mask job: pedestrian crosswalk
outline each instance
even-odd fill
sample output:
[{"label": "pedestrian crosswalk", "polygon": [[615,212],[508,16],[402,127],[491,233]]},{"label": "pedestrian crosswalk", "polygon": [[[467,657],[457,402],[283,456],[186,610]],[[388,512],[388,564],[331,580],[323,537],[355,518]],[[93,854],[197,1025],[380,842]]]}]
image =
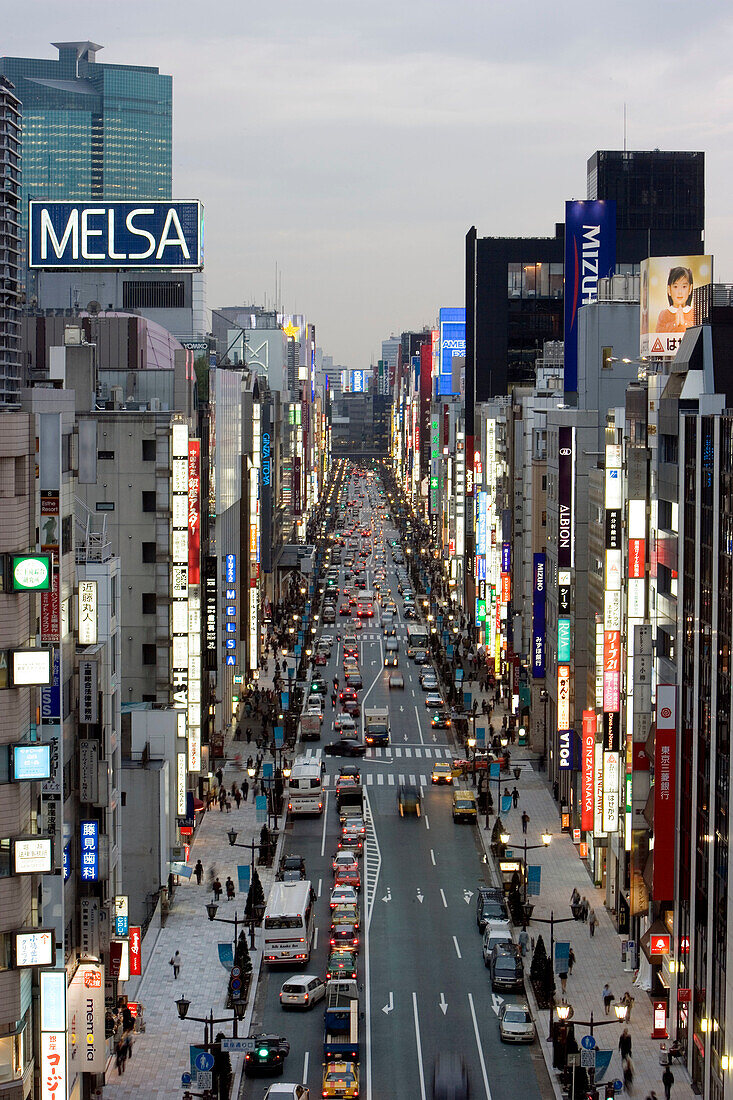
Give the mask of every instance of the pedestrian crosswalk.
[{"label": "pedestrian crosswalk", "polygon": [[[378,772],[374,773],[370,772],[362,775],[362,783],[367,787],[393,787],[405,784],[417,786],[429,786],[432,781],[430,773],[398,773],[390,772],[386,773]],[[323,778],[323,788],[335,787],[337,776],[325,774]]]},{"label": "pedestrian crosswalk", "polygon": [[[441,760],[452,759],[454,753],[448,746],[434,745],[393,745],[386,747],[376,747],[368,748],[364,760],[377,760],[392,761],[396,759],[412,759]],[[298,756],[308,760],[322,759],[323,754],[322,749],[318,747],[303,747]]]}]

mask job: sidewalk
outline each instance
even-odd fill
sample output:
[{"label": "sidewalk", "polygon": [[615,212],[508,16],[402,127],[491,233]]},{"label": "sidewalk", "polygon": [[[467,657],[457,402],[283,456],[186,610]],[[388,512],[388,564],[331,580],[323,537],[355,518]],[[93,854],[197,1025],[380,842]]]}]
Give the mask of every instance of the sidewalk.
[{"label": "sidewalk", "polygon": [[[192,868],[200,858],[205,870],[200,888],[194,879],[180,879],[165,927],[160,930],[136,997],[144,1006],[146,1032],[136,1035],[132,1054],[123,1075],[118,1077],[112,1060],[107,1071],[105,1097],[109,1100],[181,1100],[181,1074],[189,1070],[189,1046],[202,1044],[204,1024],[179,1020],[175,1000],[184,995],[190,1000],[189,1017],[226,1017],[226,1022],[215,1025],[214,1030],[231,1036],[233,1011],[225,1007],[229,973],[219,962],[217,944],[234,940],[234,926],[209,921],[204,907],[213,897],[208,887],[210,867],[214,866],[222,883],[230,876],[238,884],[237,865],[250,864],[250,851],[230,845],[226,833],[233,828],[238,832],[237,844],[249,844],[253,838],[258,842],[261,825],[256,822],[255,804],[251,795],[238,811],[232,798],[232,813],[220,812],[218,808],[206,812],[192,844],[189,863]],[[256,950],[251,952],[253,973],[245,1019],[237,1024],[239,1036],[249,1035],[261,961],[261,929],[256,930]],[[235,902],[220,901],[217,917],[243,917],[246,895],[237,895]],[[224,784],[228,790],[234,781],[241,787],[246,771],[228,759],[224,771]],[[233,1097],[237,1097],[244,1055],[232,1054]],[[266,898],[274,878],[277,857],[271,868],[257,867]],[[183,966],[177,981],[168,962],[177,948],[181,953]],[[229,758],[244,751],[247,742],[228,742],[225,749]],[[271,687],[272,659],[260,682]],[[285,834],[281,829],[278,856]]]},{"label": "sidewalk", "polygon": [[[647,992],[633,985],[633,972],[624,970],[620,949],[621,940],[604,905],[602,891],[595,888],[569,834],[560,832],[558,808],[532,754],[515,746],[512,752],[512,765],[522,764],[521,776],[516,784],[520,793],[518,807],[502,815],[502,821],[511,838],[507,846],[523,859],[521,817],[524,810],[530,817],[527,835],[528,845],[541,844],[541,833],[547,829],[553,836],[549,847],[527,852],[528,865],[541,865],[541,894],[535,899],[534,918],[548,918],[553,911],[555,919],[571,917],[569,900],[574,887],[587,898],[599,921],[592,939],[587,923],[573,921],[554,925],[555,941],[569,941],[576,957],[572,975],[568,976],[566,999],[573,1007],[577,1042],[589,1031],[589,1027],[577,1024],[594,1016],[594,1033],[599,1049],[612,1050],[613,1056],[605,1080],[622,1079],[621,1058],[618,1048],[618,1040],[624,1026],[628,1026],[632,1039],[632,1056],[635,1073],[633,1089],[634,1096],[645,1097],[654,1089],[658,1097],[664,1096],[659,1059],[660,1040],[652,1040],[652,1004]],[[618,1002],[629,991],[635,999],[630,1018],[625,1025],[617,1021],[613,1011],[606,1017],[601,991],[607,981]],[[548,1011],[540,1010],[536,1017],[538,1035],[557,1096],[561,1095],[557,1071],[552,1066],[552,1046],[546,1039],[548,1032]],[[693,1093],[687,1073],[682,1064],[674,1063],[672,1069],[675,1078],[674,1091],[675,1100],[691,1100]],[[550,926],[533,920],[527,928],[534,941],[541,935],[550,954]],[[482,829],[481,834],[487,853],[491,834]],[[561,995],[560,980],[556,977],[558,1000]],[[529,953],[525,963],[527,971],[532,957]],[[506,785],[514,787],[513,775]],[[527,981],[528,994],[532,1000],[530,985]]]}]

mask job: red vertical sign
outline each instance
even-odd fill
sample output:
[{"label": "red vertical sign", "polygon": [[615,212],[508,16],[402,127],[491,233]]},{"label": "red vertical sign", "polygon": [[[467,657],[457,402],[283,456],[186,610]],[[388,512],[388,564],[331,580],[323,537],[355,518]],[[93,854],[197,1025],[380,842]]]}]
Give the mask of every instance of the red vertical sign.
[{"label": "red vertical sign", "polygon": [[200,585],[200,527],[201,505],[200,470],[200,440],[190,438],[189,443],[188,468],[188,489],[189,507],[188,512],[189,584]]},{"label": "red vertical sign", "polygon": [[597,723],[595,711],[584,709],[582,718],[583,726],[582,757],[581,827],[584,831],[592,831],[594,824],[594,768],[595,740]]},{"label": "red vertical sign", "polygon": [[141,928],[137,926],[129,926],[129,958],[130,976],[140,976],[142,972],[141,963]]},{"label": "red vertical sign", "polygon": [[654,900],[670,900],[674,897],[675,843],[676,732],[676,689],[674,685],[660,684],[657,688],[655,752],[653,888],[652,893]]}]

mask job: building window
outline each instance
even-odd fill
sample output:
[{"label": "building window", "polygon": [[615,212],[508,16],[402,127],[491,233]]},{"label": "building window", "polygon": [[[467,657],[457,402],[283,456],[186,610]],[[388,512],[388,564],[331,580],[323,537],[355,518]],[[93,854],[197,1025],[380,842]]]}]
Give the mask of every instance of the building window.
[{"label": "building window", "polygon": [[143,693],[142,698],[142,703],[157,703],[157,696],[154,694],[147,694]]},{"label": "building window", "polygon": [[62,436],[62,472],[69,472],[71,469],[72,446],[71,445],[71,433]]},{"label": "building window", "polygon": [[183,280],[159,280],[152,280],[130,281],[123,283],[123,309],[168,308],[185,308],[185,285]]},{"label": "building window", "polygon": [[155,563],[156,559],[156,546],[155,542],[142,542],[142,563]]},{"label": "building window", "polygon": [[71,552],[73,548],[73,518],[71,514],[62,518],[62,554],[66,554]]},{"label": "building window", "polygon": [[146,592],[148,593],[142,593],[142,613],[146,615],[155,614],[156,610],[157,600],[156,593],[152,592],[152,593]]},{"label": "building window", "polygon": [[115,461],[115,452],[108,450],[99,450],[97,454],[98,461]]},{"label": "building window", "polygon": [[142,491],[142,508],[143,512],[156,512],[156,495],[155,491]]},{"label": "building window", "polygon": [[142,461],[155,461],[156,455],[156,443],[155,439],[142,439]]},{"label": "building window", "polygon": [[155,665],[156,661],[156,648],[155,644],[142,644],[142,661],[143,665]]}]

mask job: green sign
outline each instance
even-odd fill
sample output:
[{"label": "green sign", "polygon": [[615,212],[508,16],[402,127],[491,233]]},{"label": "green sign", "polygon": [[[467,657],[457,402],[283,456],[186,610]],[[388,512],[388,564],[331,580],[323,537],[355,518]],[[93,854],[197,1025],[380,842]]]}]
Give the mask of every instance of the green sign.
[{"label": "green sign", "polygon": [[557,660],[562,663],[571,661],[571,620],[568,618],[558,618],[558,635]]},{"label": "green sign", "polygon": [[49,591],[51,587],[51,563],[49,555],[12,555],[11,562],[12,591]]},{"label": "green sign", "polygon": [[477,615],[477,620],[482,622],[485,621],[486,615],[486,604],[485,600],[479,599],[476,601]]}]

